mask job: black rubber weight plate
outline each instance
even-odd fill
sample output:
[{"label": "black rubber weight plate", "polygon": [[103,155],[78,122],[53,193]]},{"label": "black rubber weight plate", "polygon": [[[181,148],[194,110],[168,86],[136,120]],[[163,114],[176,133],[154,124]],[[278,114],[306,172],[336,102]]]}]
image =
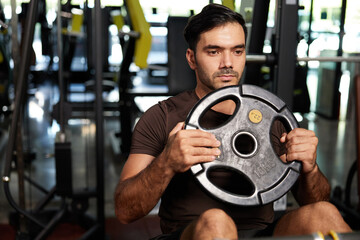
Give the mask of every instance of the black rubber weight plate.
[{"label": "black rubber weight plate", "polygon": [[[272,146],[270,136],[271,126],[276,119],[280,120],[291,130],[298,127],[298,123],[293,115],[282,100],[273,94],[257,86],[249,85],[243,85],[226,87],[212,92],[200,100],[190,112],[186,120],[185,129],[199,129],[213,133],[221,143],[221,156],[212,162],[208,163],[197,164],[191,167],[191,171],[203,187],[214,196],[223,201],[237,205],[250,206],[265,204],[272,202],[278,199],[288,192],[297,179],[301,168],[301,163],[296,161],[288,163],[283,163],[275,152]],[[222,168],[237,171],[246,176],[253,186],[253,192],[249,195],[240,195],[222,189],[213,184],[208,178],[208,172],[215,168]],[[212,129],[204,128],[200,125],[200,119],[206,111],[218,103],[229,99],[233,100],[237,106],[235,111],[230,119],[223,124]],[[250,151],[245,152],[239,149],[237,143],[239,138],[245,139],[252,142]]]}]

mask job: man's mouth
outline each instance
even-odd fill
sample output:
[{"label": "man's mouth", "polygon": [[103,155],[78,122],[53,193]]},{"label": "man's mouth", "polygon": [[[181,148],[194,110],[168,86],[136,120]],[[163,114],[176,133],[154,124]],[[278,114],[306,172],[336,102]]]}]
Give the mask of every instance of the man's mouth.
[{"label": "man's mouth", "polygon": [[219,76],[218,76],[221,80],[226,81],[231,81],[234,77],[234,75],[221,75]]}]

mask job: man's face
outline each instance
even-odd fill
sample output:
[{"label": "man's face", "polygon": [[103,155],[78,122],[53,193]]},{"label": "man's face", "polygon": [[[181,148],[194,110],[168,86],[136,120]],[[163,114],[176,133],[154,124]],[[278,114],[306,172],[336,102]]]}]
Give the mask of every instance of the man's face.
[{"label": "man's face", "polygon": [[186,54],[190,67],[195,71],[197,79],[197,84],[196,91],[200,98],[212,91],[226,86],[235,85],[239,83],[245,64],[245,35],[242,26],[237,23],[228,23],[225,25],[217,27],[201,34],[199,41],[196,47],[196,56],[193,50],[188,49]]}]

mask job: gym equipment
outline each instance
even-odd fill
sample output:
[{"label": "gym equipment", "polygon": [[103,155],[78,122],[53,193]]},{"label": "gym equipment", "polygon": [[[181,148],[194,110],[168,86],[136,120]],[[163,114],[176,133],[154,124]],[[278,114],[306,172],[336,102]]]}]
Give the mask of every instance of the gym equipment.
[{"label": "gym equipment", "polygon": [[151,39],[150,26],[147,22],[144,15],[139,1],[126,1],[127,6],[130,10],[132,14],[130,14],[131,22],[133,26],[134,30],[140,34],[138,40],[135,44],[134,60],[135,64],[141,68],[147,68],[147,57],[151,48]]},{"label": "gym equipment", "polygon": [[[356,130],[357,146],[357,163],[354,163],[355,167],[357,164],[357,182],[358,200],[358,204],[357,209],[359,213],[360,209],[360,75],[358,75],[355,77],[356,99],[356,118],[357,126]],[[350,188],[351,184],[350,185],[348,188],[349,188],[348,192],[350,192]],[[348,197],[348,202],[350,202],[350,197]],[[353,179],[349,180],[350,181]]]},{"label": "gym equipment", "polygon": [[234,12],[235,8],[235,1],[233,0],[222,0],[222,4],[227,7],[233,10]]},{"label": "gym equipment", "polygon": [[[117,137],[121,137],[121,142],[120,147],[122,155],[126,156],[130,150],[132,131],[136,116],[140,112],[133,99],[138,96],[170,96],[175,95],[185,90],[193,89],[196,83],[195,74],[189,67],[185,57],[187,45],[182,35],[183,30],[187,23],[188,17],[169,17],[166,26],[168,30],[167,40],[168,60],[167,66],[163,66],[145,65],[150,48],[147,47],[151,40],[151,36],[147,36],[148,34],[150,25],[145,18],[141,6],[135,1],[124,1],[124,6],[127,14],[124,20],[131,29],[130,33],[126,33],[120,32],[120,41],[123,42],[123,61],[120,68],[119,74],[120,110],[120,133],[113,138],[116,142]],[[168,71],[167,80],[167,91],[154,92],[148,91],[137,91],[133,89],[132,83],[132,79],[136,73],[131,72],[129,68],[133,61],[140,68],[149,67]],[[133,15],[138,17],[136,22],[133,22]],[[146,44],[137,44],[143,42]],[[123,36],[127,36],[126,40]],[[117,142],[112,145],[117,145]]]},{"label": "gym equipment", "polygon": [[[341,57],[298,57],[296,58],[297,62],[303,61],[307,62],[311,61],[328,62],[360,62],[360,57],[345,57],[339,56]],[[257,55],[253,54],[250,54],[246,56],[246,60],[247,62],[256,63],[268,63],[272,64],[275,63],[276,58],[274,55],[270,54],[261,54]]]},{"label": "gym equipment", "polygon": [[360,239],[360,234],[359,232],[345,233],[340,233],[333,231],[331,231],[326,235],[321,232],[317,232],[310,235],[291,236],[273,237],[265,237],[245,238],[244,240],[295,240],[356,240]]},{"label": "gym equipment", "polygon": [[2,179],[4,184],[4,191],[6,196],[9,203],[14,209],[27,218],[39,226],[44,228],[46,224],[44,224],[37,219],[30,213],[19,207],[12,197],[9,187],[12,157],[16,139],[18,121],[20,117],[22,108],[20,107],[25,95],[25,77],[28,76],[30,63],[31,48],[30,46],[33,40],[34,34],[35,23],[37,11],[38,0],[32,0],[29,7],[30,10],[26,17],[26,26],[27,31],[25,31],[22,41],[24,44],[23,52],[19,68],[19,73],[16,80],[17,86],[15,100],[15,110],[13,114],[9,136],[8,145],[6,153],[6,159],[4,171],[4,175]]},{"label": "gym equipment", "polygon": [[12,80],[11,76],[10,59],[10,37],[8,33],[8,26],[5,22],[5,18],[2,6],[0,2],[0,115],[6,112],[11,103],[9,96],[9,88]]},{"label": "gym equipment", "polygon": [[[188,116],[185,123],[185,129],[199,129],[213,133],[221,143],[220,149],[222,154],[213,162],[198,164],[191,167],[191,171],[204,188],[213,195],[221,200],[234,204],[247,206],[265,204],[272,202],[285,195],[298,178],[301,167],[301,163],[294,161],[290,163],[283,163],[274,151],[271,142],[270,134],[272,125],[275,120],[280,120],[289,131],[299,126],[297,121],[284,102],[273,94],[257,86],[244,84],[239,86],[230,86],[212,92],[203,98],[193,107]],[[237,171],[245,176],[253,186],[252,192],[248,195],[233,194],[218,187],[209,180],[208,175],[211,170],[218,168],[229,169]],[[236,108],[233,115],[225,122],[214,128],[210,129],[202,126],[200,119],[207,111],[217,104],[226,100],[233,100],[236,104]],[[246,150],[244,145],[249,146]]]},{"label": "gym equipment", "polygon": [[[248,37],[247,44],[246,55],[255,55],[263,53],[264,43],[266,37],[267,21],[269,10],[270,1],[253,1],[253,9],[251,14],[247,14],[244,7],[243,14],[244,18],[249,18],[252,13],[252,22],[248,29]],[[261,71],[261,64],[253,64],[249,61],[247,61],[247,65],[243,84],[253,84],[259,86],[264,85],[264,83],[261,83],[262,76]],[[247,20],[250,21],[250,19]]]},{"label": "gym equipment", "polygon": [[[8,45],[4,43],[0,38],[0,89],[0,113],[3,113],[8,110],[8,108],[11,104],[11,102],[9,96],[9,89],[11,81],[11,74],[10,76],[11,70],[9,64],[8,57],[4,54],[5,50],[2,46],[3,42],[6,47]],[[2,107],[6,106],[6,108]],[[6,109],[5,111],[3,110]]]},{"label": "gym equipment", "polygon": [[[346,181],[345,189],[343,190],[340,186],[336,186],[334,190],[333,195],[331,199],[332,203],[338,207],[340,211],[344,212],[344,217],[352,229],[360,230],[360,163],[359,165],[360,159],[360,75],[356,75],[354,78],[354,86],[355,99],[356,133],[357,157],[349,169]],[[358,194],[357,203],[354,205],[351,201],[352,185],[354,181],[357,186],[357,196]],[[342,198],[342,193],[344,192],[344,200]],[[357,177],[357,182],[355,181]]]},{"label": "gym equipment", "polygon": [[185,90],[190,89],[194,89],[196,85],[196,80],[195,73],[189,66],[186,59],[185,54],[188,46],[183,37],[182,33],[188,21],[188,17],[175,17],[169,16],[167,23],[168,34],[167,39],[168,65],[168,87],[170,95],[175,95]]},{"label": "gym equipment", "polygon": [[[18,121],[21,117],[22,105],[24,104],[26,81],[30,71],[29,67],[31,58],[30,47],[33,41],[38,2],[39,0],[34,0],[29,2],[29,12],[26,17],[26,28],[22,41],[24,45],[23,52],[16,81],[17,83],[15,102],[15,108],[10,128],[8,146],[6,150],[6,158],[4,175],[2,178],[4,185],[4,191],[10,205],[15,209],[18,214],[19,218],[26,218],[26,229],[19,229],[18,234],[25,235],[32,239],[44,239],[48,236],[58,223],[73,217],[86,231],[80,239],[87,239],[95,236],[95,239],[103,239],[105,234],[104,220],[104,169],[103,156],[104,150],[103,123],[102,88],[101,81],[103,72],[101,59],[102,34],[98,33],[101,31],[101,9],[99,0],[95,0],[95,12],[96,54],[97,54],[95,70],[96,88],[95,109],[96,113],[95,117],[96,125],[96,185],[95,189],[86,188],[84,191],[73,191],[72,187],[71,170],[71,145],[69,141],[69,136],[66,132],[65,126],[67,122],[65,99],[63,93],[64,86],[61,84],[63,79],[62,50],[62,45],[59,46],[59,76],[61,99],[59,106],[60,116],[60,131],[57,135],[55,144],[56,176],[57,183],[52,189],[48,191],[35,182],[25,176],[20,176],[25,178],[29,183],[47,195],[39,201],[34,209],[29,210],[15,202],[10,190],[10,177],[14,148],[16,139],[16,135],[19,131]],[[96,218],[84,214],[88,207],[88,202],[89,198],[95,198],[96,202]],[[44,207],[56,196],[61,196],[59,209],[50,211]],[[60,13],[61,5],[61,1],[58,1],[58,10]],[[62,35],[58,32],[59,40]],[[71,200],[71,207],[69,207],[69,200]]]}]

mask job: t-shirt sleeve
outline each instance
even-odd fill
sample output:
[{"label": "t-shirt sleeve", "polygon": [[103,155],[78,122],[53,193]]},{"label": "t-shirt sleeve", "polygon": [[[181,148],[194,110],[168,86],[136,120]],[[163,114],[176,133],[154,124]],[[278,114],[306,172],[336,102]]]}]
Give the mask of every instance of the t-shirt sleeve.
[{"label": "t-shirt sleeve", "polygon": [[134,130],[132,138],[132,143],[130,153],[133,154],[135,153],[140,154],[148,154],[155,157],[159,155],[162,151],[165,145],[167,139],[166,132],[167,121],[165,112],[166,110],[166,105],[156,104],[144,113],[140,119],[137,123]]}]

